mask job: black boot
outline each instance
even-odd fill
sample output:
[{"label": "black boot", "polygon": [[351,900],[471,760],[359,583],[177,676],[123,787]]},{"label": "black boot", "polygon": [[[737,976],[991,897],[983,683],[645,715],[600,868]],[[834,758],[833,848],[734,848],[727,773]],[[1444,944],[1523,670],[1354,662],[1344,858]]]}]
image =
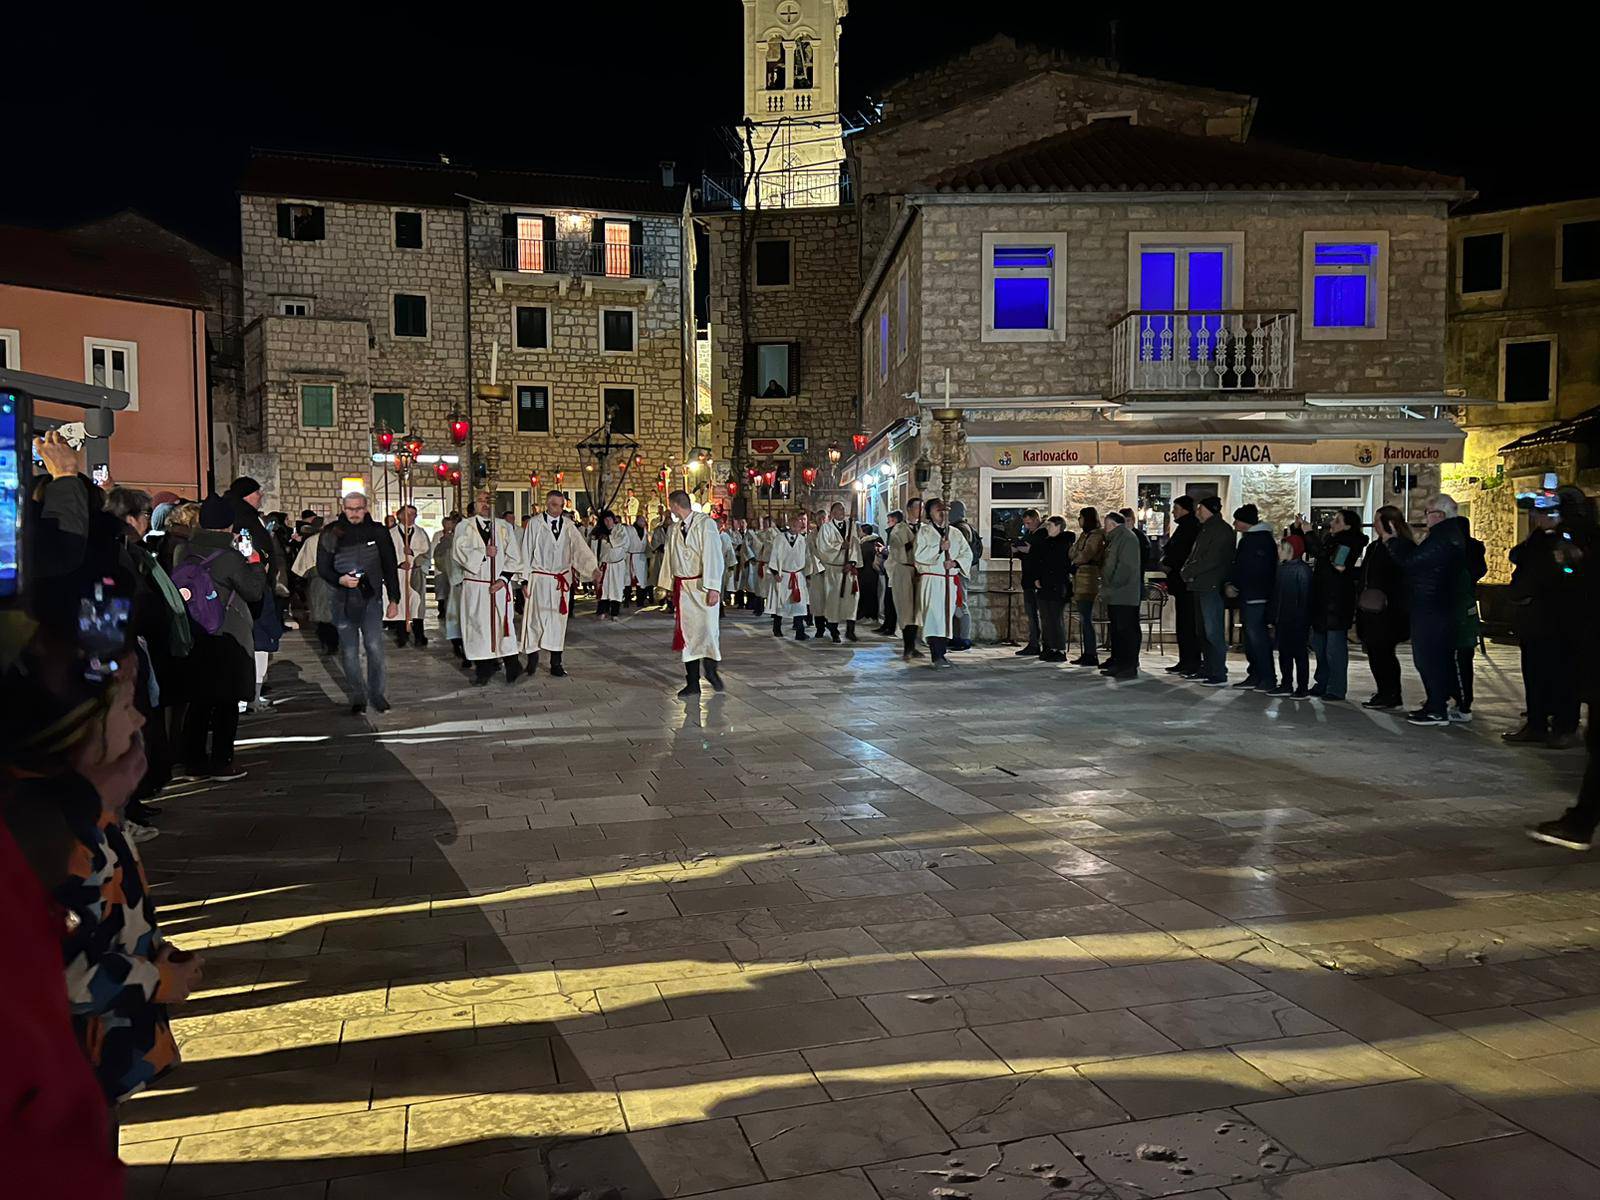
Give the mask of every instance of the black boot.
[{"label": "black boot", "polygon": [[411,621],[411,629],[413,640],[418,647],[426,647],[429,643],[424,631],[424,622],[420,617]]},{"label": "black boot", "polygon": [[478,686],[485,686],[495,674],[497,664],[495,659],[487,659],[474,662],[472,666],[474,671],[474,683]]},{"label": "black boot", "polygon": [[754,601],[753,608],[755,616],[760,617],[764,615],[764,601],[761,597],[757,596]]},{"label": "black boot", "polygon": [[700,682],[700,660],[692,660],[685,663],[686,686],[677,693],[679,697],[687,698],[699,695],[701,691]]},{"label": "black boot", "polygon": [[513,654],[508,656],[503,659],[507,685],[514,684],[522,675],[524,671],[521,661],[517,655]]},{"label": "black boot", "polygon": [[773,636],[781,638],[783,634],[782,627],[782,618],[775,615],[772,619],[772,628]]},{"label": "black boot", "polygon": [[531,677],[536,674],[539,666],[540,656],[537,651],[528,655],[528,659],[526,673]]},{"label": "black boot", "polygon": [[708,658],[701,660],[704,673],[707,680],[711,685],[714,692],[722,693],[725,687],[719,672],[717,660]]},{"label": "black boot", "polygon": [[406,647],[409,643],[409,639],[406,622],[402,620],[391,624],[391,628],[395,636],[397,647],[402,648]]},{"label": "black boot", "polygon": [[551,651],[551,658],[550,675],[553,677],[565,677],[567,673],[564,668],[563,663],[563,652],[559,651]]},{"label": "black boot", "polygon": [[805,641],[809,640],[809,636],[805,631],[805,619],[798,616],[794,618],[794,633],[796,641]]},{"label": "black boot", "polygon": [[916,645],[918,628],[913,625],[906,625],[903,630],[903,659],[907,661],[924,657]]},{"label": "black boot", "polygon": [[463,640],[460,638],[451,639],[451,645],[455,656],[459,659],[465,659]]},{"label": "black boot", "polygon": [[856,623],[853,619],[846,622],[845,639],[851,642],[857,642],[858,640],[855,628]]},{"label": "black boot", "polygon": [[932,665],[936,667],[946,667],[951,666],[947,657],[947,653],[950,648],[951,640],[947,638],[931,637],[928,640],[932,657]]}]

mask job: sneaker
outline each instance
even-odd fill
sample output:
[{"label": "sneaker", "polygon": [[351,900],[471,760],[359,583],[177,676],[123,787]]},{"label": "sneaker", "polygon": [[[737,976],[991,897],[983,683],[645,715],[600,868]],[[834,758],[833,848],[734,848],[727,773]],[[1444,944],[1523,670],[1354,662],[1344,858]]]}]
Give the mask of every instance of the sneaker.
[{"label": "sneaker", "polygon": [[1019,657],[1028,656],[1041,656],[1044,652],[1038,646],[1028,645],[1014,652],[1014,655]]},{"label": "sneaker", "polygon": [[1326,689],[1325,685],[1317,684],[1312,687],[1309,691],[1309,695],[1314,698],[1323,698],[1326,694]]},{"label": "sneaker", "polygon": [[125,819],[122,826],[124,834],[132,843],[139,844],[153,839],[159,836],[160,830],[147,825],[142,825],[134,821]]},{"label": "sneaker", "polygon": [[1164,668],[1165,673],[1179,675],[1189,672],[1190,668],[1184,664],[1173,664]]},{"label": "sneaker", "polygon": [[935,659],[931,664],[932,668],[937,669],[950,669],[954,668],[955,664],[951,662],[948,658]]},{"label": "sneaker", "polygon": [[390,710],[392,706],[384,697],[377,697],[372,702],[372,706],[380,713],[386,712]]},{"label": "sneaker", "polygon": [[1464,710],[1457,708],[1452,708],[1447,715],[1450,722],[1458,724],[1466,724],[1471,723],[1473,719],[1473,715],[1470,709]]},{"label": "sneaker", "polygon": [[1248,678],[1238,683],[1233,685],[1235,690],[1270,690],[1270,687],[1266,688],[1262,688],[1252,679]]},{"label": "sneaker", "polygon": [[1514,744],[1545,744],[1550,736],[1547,731],[1535,729],[1527,724],[1523,724],[1518,730],[1502,733],[1501,737],[1504,742]]},{"label": "sneaker", "polygon": [[1280,683],[1266,690],[1266,694],[1270,696],[1282,697],[1286,697],[1293,694],[1293,690],[1287,683]]},{"label": "sneaker", "polygon": [[1447,715],[1431,713],[1424,709],[1419,709],[1406,714],[1408,723],[1419,726],[1444,727],[1450,723]]},{"label": "sneaker", "polygon": [[1310,698],[1310,694],[1308,690],[1304,688],[1298,688],[1292,692],[1290,698],[1294,700],[1306,700]]},{"label": "sneaker", "polygon": [[230,766],[213,771],[211,779],[216,782],[231,782],[245,778],[248,772],[244,769]]},{"label": "sneaker", "polygon": [[210,779],[209,773],[202,770],[193,770],[185,769],[174,775],[164,790],[177,787],[205,782]]},{"label": "sneaker", "polygon": [[1217,678],[1201,678],[1200,681],[1203,686],[1217,688],[1228,687],[1228,681],[1226,676]]},{"label": "sneaker", "polygon": [[1186,681],[1199,681],[1206,678],[1203,671],[1185,671],[1180,673],[1180,678]]},{"label": "sneaker", "polygon": [[125,819],[148,825],[161,818],[163,809],[142,800],[135,799],[129,802],[124,811]]},{"label": "sneaker", "polygon": [[1378,711],[1390,711],[1402,707],[1401,703],[1393,699],[1375,694],[1372,698],[1362,704],[1362,708]]},{"label": "sneaker", "polygon": [[1564,820],[1555,820],[1525,827],[1524,832],[1530,839],[1576,851],[1586,851],[1591,849],[1593,840],[1592,832],[1586,832]]}]

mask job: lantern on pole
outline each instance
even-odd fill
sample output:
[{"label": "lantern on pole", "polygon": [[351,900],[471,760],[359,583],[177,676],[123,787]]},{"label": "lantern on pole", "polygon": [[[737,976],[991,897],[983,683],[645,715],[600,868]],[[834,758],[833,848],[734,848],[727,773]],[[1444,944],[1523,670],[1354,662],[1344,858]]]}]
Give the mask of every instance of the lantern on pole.
[{"label": "lantern on pole", "polygon": [[777,472],[775,468],[770,467],[763,473],[762,478],[765,485],[769,490],[775,485],[777,477]]},{"label": "lantern on pole", "polygon": [[726,490],[729,497],[737,497],[739,490],[739,484],[736,480],[730,479],[726,485]]},{"label": "lantern on pole", "polygon": [[435,464],[435,472],[436,476],[439,480],[444,481],[448,479],[450,474],[450,468],[449,464],[441,460]]},{"label": "lantern on pole", "polygon": [[404,440],[403,445],[411,459],[415,460],[421,453],[424,446],[424,439],[420,436],[413,433]]},{"label": "lantern on pole", "polygon": [[539,489],[541,477],[537,470],[531,472],[529,477],[530,487],[535,490]]},{"label": "lantern on pole", "polygon": [[456,411],[449,419],[449,433],[453,443],[458,447],[466,443],[471,430],[470,420]]},{"label": "lantern on pole", "polygon": [[855,452],[859,454],[865,449],[869,440],[869,435],[864,432],[859,432],[852,435],[852,444]]},{"label": "lantern on pole", "polygon": [[803,467],[801,473],[803,480],[808,488],[815,484],[818,473],[817,467],[809,466]]},{"label": "lantern on pole", "polygon": [[842,456],[842,451],[837,442],[830,442],[826,449],[826,454],[830,465],[837,466]]},{"label": "lantern on pole", "polygon": [[564,479],[564,470],[557,470],[554,476],[555,484],[558,489],[562,486]]},{"label": "lantern on pole", "polygon": [[395,433],[385,425],[381,425],[377,430],[375,436],[376,443],[382,453],[388,454],[395,442]]}]

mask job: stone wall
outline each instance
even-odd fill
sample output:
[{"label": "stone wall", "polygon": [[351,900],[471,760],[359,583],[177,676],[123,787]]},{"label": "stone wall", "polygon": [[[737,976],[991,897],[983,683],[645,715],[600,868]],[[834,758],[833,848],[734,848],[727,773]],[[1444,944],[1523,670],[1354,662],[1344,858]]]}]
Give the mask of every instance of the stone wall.
[{"label": "stone wall", "polygon": [[750,288],[748,335],[751,342],[791,340],[799,344],[799,395],[781,400],[752,400],[745,438],[809,438],[808,462],[826,469],[825,447],[832,440],[847,445],[849,436],[859,430],[858,397],[862,376],[857,330],[850,317],[861,286],[857,254],[857,213],[852,207],[719,214],[702,218],[707,230],[712,389],[714,449],[719,465],[731,462],[737,398],[745,376],[744,346],[739,319],[742,222],[756,222],[756,236],[793,238],[793,284],[787,289]]}]

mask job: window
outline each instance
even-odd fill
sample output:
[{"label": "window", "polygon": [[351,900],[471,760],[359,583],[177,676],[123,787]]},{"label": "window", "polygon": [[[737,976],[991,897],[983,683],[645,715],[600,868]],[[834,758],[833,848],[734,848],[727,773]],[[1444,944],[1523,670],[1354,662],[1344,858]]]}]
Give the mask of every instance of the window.
[{"label": "window", "polygon": [[1463,236],[1458,243],[1457,283],[1459,294],[1466,295],[1500,292],[1505,284],[1505,262],[1507,239],[1503,231]]},{"label": "window", "polygon": [[1552,335],[1532,336],[1502,339],[1500,343],[1499,399],[1507,403],[1547,403],[1556,400],[1556,338]]},{"label": "window", "polygon": [[1600,280],[1600,219],[1565,223],[1559,226],[1557,252],[1560,282],[1564,284],[1583,283]]},{"label": "window", "polygon": [[634,310],[625,308],[601,308],[600,313],[600,327],[601,349],[603,353],[633,353],[637,350],[635,323],[636,318]]},{"label": "window", "polygon": [[503,269],[543,274],[548,269],[555,269],[555,223],[553,217],[537,214],[506,213],[502,215]]},{"label": "window", "polygon": [[781,37],[775,34],[765,44],[765,88],[769,91],[781,91],[786,87],[785,48]]},{"label": "window", "polygon": [[1335,514],[1344,509],[1354,509],[1365,515],[1366,478],[1358,476],[1312,476],[1309,482],[1309,517],[1313,528],[1324,528]]},{"label": "window", "polygon": [[636,391],[633,387],[610,386],[602,388],[603,419],[610,424],[614,433],[633,435],[637,433]]},{"label": "window", "polygon": [[887,381],[889,376],[890,348],[891,342],[890,319],[888,308],[883,308],[877,318],[878,332],[877,338],[878,354],[878,378],[880,383]]},{"label": "window", "polygon": [[18,370],[21,366],[20,345],[20,332],[15,329],[0,329],[0,369]]},{"label": "window", "polygon": [[514,346],[519,349],[543,350],[549,348],[549,310],[547,306],[537,305],[533,306],[517,305],[514,309]]},{"label": "window", "polygon": [[[1186,354],[1191,361],[1210,359],[1220,352],[1214,335],[1222,326],[1221,310],[1240,307],[1242,288],[1243,233],[1195,233],[1130,234],[1130,306],[1145,312],[1139,319],[1140,352],[1160,361]],[[1181,318],[1164,314],[1189,313]]]},{"label": "window", "polygon": [[771,239],[758,239],[755,244],[755,285],[759,288],[779,288],[791,286],[792,280],[792,240],[785,238]]},{"label": "window", "polygon": [[1383,232],[1306,232],[1303,252],[1302,337],[1309,340],[1348,339],[1380,339],[1386,336],[1388,234]]},{"label": "window", "polygon": [[797,394],[797,346],[793,343],[762,343],[750,347],[754,364],[753,394],[756,398],[765,399],[789,398]]},{"label": "window", "polygon": [[810,39],[803,36],[796,39],[793,48],[793,89],[798,90],[805,90],[813,88],[814,48]]},{"label": "window", "polygon": [[548,386],[518,384],[516,388],[516,429],[518,433],[547,434],[551,432],[550,398]]},{"label": "window", "polygon": [[392,392],[374,392],[372,396],[373,417],[374,426],[401,433],[405,431],[405,399],[403,394]]},{"label": "window", "polygon": [[309,428],[332,428],[335,418],[335,387],[330,384],[301,384],[300,391],[301,426]]},{"label": "window", "polygon": [[1022,516],[1030,508],[1047,515],[1053,510],[1050,501],[1050,479],[1042,477],[1019,478],[1010,474],[991,476],[988,486],[988,551],[981,562],[988,564],[991,560],[1003,565],[1007,563],[1007,551],[1012,541],[1017,540],[1022,533]]},{"label": "window", "polygon": [[314,309],[314,302],[311,298],[282,296],[275,299],[276,313],[281,316],[300,317],[309,317],[313,315]]},{"label": "window", "polygon": [[986,341],[1054,341],[1064,337],[1065,293],[1063,276],[1066,240],[1063,234],[1022,235],[985,233],[982,244],[984,278],[982,339]]},{"label": "window", "polygon": [[909,352],[909,314],[910,294],[908,265],[902,264],[897,277],[896,296],[897,341],[896,362],[902,362]]},{"label": "window", "polygon": [[325,239],[325,228],[324,209],[320,206],[306,204],[280,203],[277,207],[277,217],[278,235],[282,238],[299,241],[319,241]]},{"label": "window", "polygon": [[138,411],[138,346],[133,342],[85,337],[84,342],[85,366],[85,382],[93,385],[127,392],[131,398],[127,411]]},{"label": "window", "polygon": [[395,212],[393,216],[394,230],[394,244],[396,248],[415,248],[419,249],[423,247],[423,227],[422,214],[418,212]]},{"label": "window", "polygon": [[393,297],[393,313],[392,336],[399,338],[428,338],[427,298],[422,295],[395,293]]},{"label": "window", "polygon": [[625,278],[641,274],[642,223],[638,221],[607,219],[597,219],[593,222],[590,273],[613,278]]}]

